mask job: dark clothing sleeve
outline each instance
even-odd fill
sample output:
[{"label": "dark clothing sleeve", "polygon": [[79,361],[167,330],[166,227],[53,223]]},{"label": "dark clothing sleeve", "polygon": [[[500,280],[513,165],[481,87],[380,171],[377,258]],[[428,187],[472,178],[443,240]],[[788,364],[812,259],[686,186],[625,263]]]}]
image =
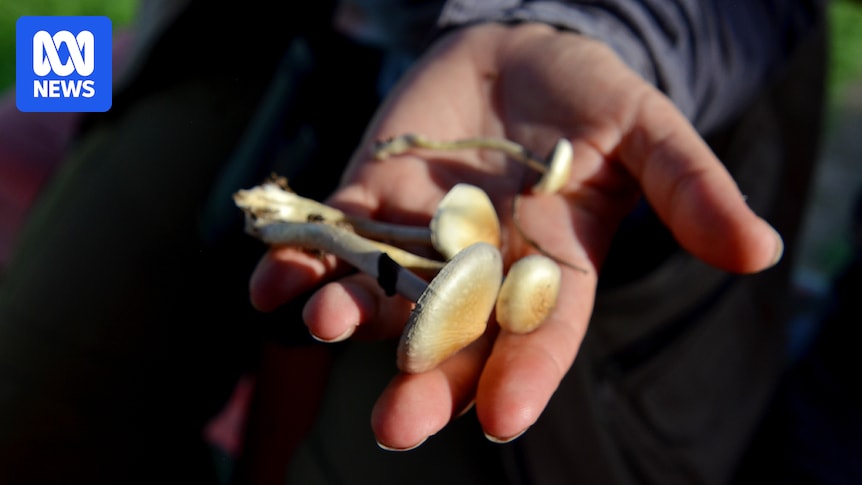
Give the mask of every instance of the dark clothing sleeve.
[{"label": "dark clothing sleeve", "polygon": [[798,41],[820,22],[826,0],[593,0],[571,1],[449,0],[443,9],[439,23],[444,28],[486,21],[511,22],[538,21],[576,32],[606,42],[629,65],[668,96],[702,133],[718,127],[739,113],[772,77],[783,61],[787,59]]}]

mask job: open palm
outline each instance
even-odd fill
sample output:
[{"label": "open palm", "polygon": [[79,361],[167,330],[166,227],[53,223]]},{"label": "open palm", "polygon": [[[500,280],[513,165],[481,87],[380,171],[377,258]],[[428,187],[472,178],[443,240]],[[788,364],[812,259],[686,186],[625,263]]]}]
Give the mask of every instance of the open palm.
[{"label": "open palm", "polygon": [[[506,264],[537,250],[523,234],[564,262],[560,300],[546,323],[526,336],[499,331],[492,324],[485,336],[432,371],[398,375],[381,395],[373,411],[372,426],[381,446],[406,450],[421,443],[475,401],[478,418],[489,438],[503,442],[517,436],[535,422],[575,358],[590,319],[600,266],[619,222],[643,195],[685,249],[709,263],[732,272],[755,272],[774,264],[781,253],[781,241],[769,225],[750,211],[729,174],[671,102],[622,63],[604,44],[540,25],[526,24],[518,26],[479,25],[446,36],[432,48],[394,91],[375,117],[330,203],[352,213],[387,221],[426,225],[440,199],[455,183],[466,182],[482,187],[496,204],[503,224],[503,253]],[[257,307],[267,311],[326,281],[307,304],[304,317],[311,333],[324,340],[338,340],[354,334],[368,338],[389,338],[399,335],[412,306],[409,301],[387,296],[367,276],[346,275],[335,260],[313,258],[298,250],[276,249],[265,255],[251,281],[252,299]],[[520,231],[513,222],[513,196],[524,191],[533,173],[499,154],[487,151],[431,152],[419,151],[385,160],[372,160],[371,143],[407,132],[419,133],[442,141],[486,135],[512,139],[543,155],[561,136],[573,141],[575,169],[567,186],[556,195],[523,195],[517,209]]]}]

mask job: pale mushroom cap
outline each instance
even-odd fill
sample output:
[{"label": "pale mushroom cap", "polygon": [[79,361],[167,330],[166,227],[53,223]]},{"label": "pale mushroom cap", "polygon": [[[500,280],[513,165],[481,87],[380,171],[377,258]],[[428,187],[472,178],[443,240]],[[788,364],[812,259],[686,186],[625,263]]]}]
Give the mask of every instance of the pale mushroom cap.
[{"label": "pale mushroom cap", "polygon": [[550,194],[558,192],[568,181],[571,175],[573,163],[573,148],[570,141],[565,138],[561,138],[554,147],[550,159],[548,170],[531,190],[535,193]]},{"label": "pale mushroom cap", "polygon": [[469,184],[461,183],[453,186],[440,202],[437,210],[429,225],[432,236],[432,243],[437,251],[445,258],[449,259],[466,247],[477,242],[484,242],[500,248],[500,223],[494,206],[488,195],[480,188]]},{"label": "pale mushroom cap", "polygon": [[430,283],[425,292],[420,296],[403,332],[398,349],[397,360],[398,368],[407,373],[420,373],[434,368],[440,363],[481,336],[485,330],[489,318],[495,304],[502,277],[502,258],[498,249],[490,244],[480,242],[472,245],[457,254]]},{"label": "pale mushroom cap", "polygon": [[550,258],[539,254],[523,257],[511,266],[501,287],[496,304],[496,318],[502,328],[515,333],[527,333],[538,327],[548,316],[556,303],[560,287],[561,271],[557,263]]}]

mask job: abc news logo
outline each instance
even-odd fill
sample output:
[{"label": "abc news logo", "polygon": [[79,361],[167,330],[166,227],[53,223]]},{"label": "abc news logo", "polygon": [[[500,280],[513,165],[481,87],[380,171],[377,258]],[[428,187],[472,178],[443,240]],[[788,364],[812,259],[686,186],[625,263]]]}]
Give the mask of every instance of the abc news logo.
[{"label": "abc news logo", "polygon": [[110,108],[112,95],[111,41],[112,37],[111,21],[106,17],[21,17],[16,26],[16,100],[20,111],[60,112],[76,111],[83,112],[105,111]]},{"label": "abc news logo", "polygon": [[[68,76],[74,72],[83,77],[90,76],[94,70],[94,37],[92,32],[84,30],[74,36],[71,32],[63,30],[53,35],[43,30],[36,33],[33,37],[33,70],[36,75],[42,77],[47,76],[52,72],[59,76]],[[34,83],[34,97],[81,97],[92,98],[95,94],[95,82],[91,79],[64,79],[40,80],[36,79]],[[60,58],[59,47],[65,46],[69,54],[68,60],[64,63]]]}]

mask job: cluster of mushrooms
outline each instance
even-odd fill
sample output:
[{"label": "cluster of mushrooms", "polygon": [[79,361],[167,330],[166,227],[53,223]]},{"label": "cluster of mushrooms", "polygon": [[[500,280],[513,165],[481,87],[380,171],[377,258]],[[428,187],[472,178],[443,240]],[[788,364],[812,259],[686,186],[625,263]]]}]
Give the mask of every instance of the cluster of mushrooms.
[{"label": "cluster of mushrooms", "polygon": [[[519,259],[503,274],[500,221],[488,194],[478,187],[462,183],[454,185],[440,202],[428,227],[399,225],[352,216],[333,207],[299,195],[291,190],[283,179],[275,178],[258,186],[234,193],[234,202],[246,215],[246,232],[270,246],[289,246],[331,254],[374,278],[388,295],[397,294],[416,303],[400,338],[397,354],[397,365],[402,372],[413,373],[428,371],[484,334],[493,311],[501,328],[514,333],[529,333],[544,321],[556,303],[560,284],[561,270],[555,258],[542,254],[533,254]],[[569,178],[572,162],[572,148],[568,140],[561,139],[546,160],[539,159],[523,147],[509,140],[493,138],[474,138],[445,142],[434,141],[416,134],[408,134],[377,143],[374,154],[380,160],[416,148],[439,149],[479,148],[499,150],[542,174],[540,181],[529,189],[534,193],[558,192]],[[404,249],[418,244],[430,245],[441,256],[440,260],[420,256]]]}]

